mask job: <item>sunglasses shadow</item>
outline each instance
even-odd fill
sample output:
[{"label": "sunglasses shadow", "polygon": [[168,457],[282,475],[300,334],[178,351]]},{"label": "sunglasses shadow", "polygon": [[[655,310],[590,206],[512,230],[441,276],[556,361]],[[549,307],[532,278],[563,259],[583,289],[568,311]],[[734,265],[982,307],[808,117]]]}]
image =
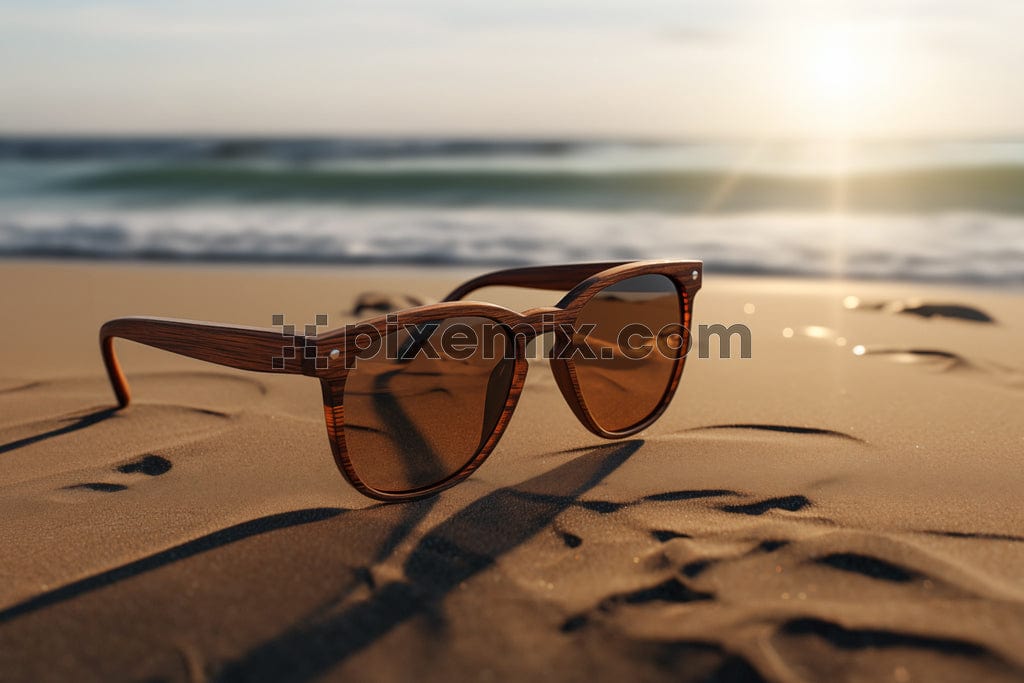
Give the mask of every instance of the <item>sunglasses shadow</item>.
[{"label": "sunglasses shadow", "polygon": [[0,444],[0,454],[10,452],[42,441],[87,428],[117,415],[119,409],[112,407],[97,409],[85,414],[74,414],[55,418],[61,422],[69,422],[65,425],[6,443]]},{"label": "sunglasses shadow", "polygon": [[497,559],[547,528],[558,515],[576,503],[580,497],[612,473],[639,449],[644,441],[638,439],[595,448],[566,464],[514,487],[501,488],[468,505],[422,537],[404,563],[405,579],[376,587],[372,595],[342,611],[299,623],[228,665],[216,678],[222,680],[306,681],[320,676],[408,620],[418,616],[436,616],[438,604],[457,586],[494,564]]},{"label": "sunglasses shadow", "polygon": [[380,375],[374,379],[373,406],[381,423],[388,425],[401,438],[391,438],[391,444],[400,451],[400,457],[395,459],[406,467],[405,475],[408,481],[440,481],[446,478],[449,473],[440,455],[431,445],[416,423],[404,410],[401,403],[390,391],[390,382],[401,371],[395,370]]},{"label": "sunglasses shadow", "polygon": [[23,615],[67,601],[119,582],[160,568],[249,538],[281,529],[318,522],[338,516],[350,511],[342,508],[310,508],[276,514],[255,519],[228,527],[159,552],[59,587],[13,605],[0,611],[0,625]]}]

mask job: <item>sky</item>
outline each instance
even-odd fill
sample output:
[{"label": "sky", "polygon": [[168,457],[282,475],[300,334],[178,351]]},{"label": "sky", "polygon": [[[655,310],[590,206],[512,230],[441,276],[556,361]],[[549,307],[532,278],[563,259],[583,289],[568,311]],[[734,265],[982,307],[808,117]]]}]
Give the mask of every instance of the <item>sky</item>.
[{"label": "sky", "polygon": [[1010,137],[1024,135],[1023,0],[515,0],[220,0],[0,1],[0,133],[399,135],[464,135],[664,138],[865,137]]}]

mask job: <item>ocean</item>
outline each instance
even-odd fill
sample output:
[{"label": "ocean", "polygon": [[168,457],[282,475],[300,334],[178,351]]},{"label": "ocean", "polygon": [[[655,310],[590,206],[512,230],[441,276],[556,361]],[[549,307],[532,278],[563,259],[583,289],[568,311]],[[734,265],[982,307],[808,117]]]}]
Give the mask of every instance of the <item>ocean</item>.
[{"label": "ocean", "polygon": [[672,142],[593,140],[294,138],[136,138],[0,137],[0,256],[232,262],[429,264],[489,266],[633,258],[701,258],[708,274],[725,273],[957,282],[1008,287],[1024,286],[1024,141],[816,142]]}]

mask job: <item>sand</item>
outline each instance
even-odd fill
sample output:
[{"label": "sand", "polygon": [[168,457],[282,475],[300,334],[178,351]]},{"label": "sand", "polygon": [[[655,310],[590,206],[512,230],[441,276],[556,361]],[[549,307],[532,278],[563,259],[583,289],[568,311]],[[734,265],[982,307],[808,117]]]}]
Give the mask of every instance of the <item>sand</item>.
[{"label": "sand", "polygon": [[[746,323],[752,330],[752,358],[690,357],[677,398],[662,420],[638,437],[604,443],[577,423],[542,360],[534,362],[510,428],[488,462],[468,482],[415,504],[382,505],[360,496],[338,475],[327,442],[317,381],[304,377],[237,372],[124,342],[118,344],[136,402],[119,413],[104,375],[96,339],[99,324],[118,315],[145,314],[267,326],[276,312],[301,325],[323,311],[341,326],[364,291],[440,297],[470,270],[237,268],[7,261],[0,264],[0,308],[7,323],[0,396],[0,680],[570,680],[973,681],[1024,680],[1024,361],[1024,299],[1019,294],[907,284],[720,278],[710,266],[694,312],[696,323]],[[519,308],[554,303],[553,293],[493,290],[493,300]]]}]

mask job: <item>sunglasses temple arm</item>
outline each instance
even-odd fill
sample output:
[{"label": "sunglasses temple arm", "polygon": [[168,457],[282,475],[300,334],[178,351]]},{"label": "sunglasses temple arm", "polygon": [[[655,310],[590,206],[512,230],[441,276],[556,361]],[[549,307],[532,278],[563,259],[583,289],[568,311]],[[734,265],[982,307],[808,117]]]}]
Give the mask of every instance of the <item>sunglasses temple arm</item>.
[{"label": "sunglasses temple arm", "polygon": [[569,291],[588,278],[610,268],[629,263],[628,261],[605,262],[516,268],[491,272],[470,280],[460,285],[445,297],[442,301],[455,301],[463,299],[472,292],[486,287],[499,286],[565,291]]},{"label": "sunglasses temple arm", "polygon": [[194,321],[159,318],[136,317],[111,320],[102,326],[99,335],[101,351],[109,378],[120,407],[129,405],[131,395],[128,383],[115,352],[114,339],[121,338],[195,359],[243,370],[292,374],[315,374],[303,361],[303,350],[295,348],[292,336],[283,336],[279,330],[214,324]]}]

